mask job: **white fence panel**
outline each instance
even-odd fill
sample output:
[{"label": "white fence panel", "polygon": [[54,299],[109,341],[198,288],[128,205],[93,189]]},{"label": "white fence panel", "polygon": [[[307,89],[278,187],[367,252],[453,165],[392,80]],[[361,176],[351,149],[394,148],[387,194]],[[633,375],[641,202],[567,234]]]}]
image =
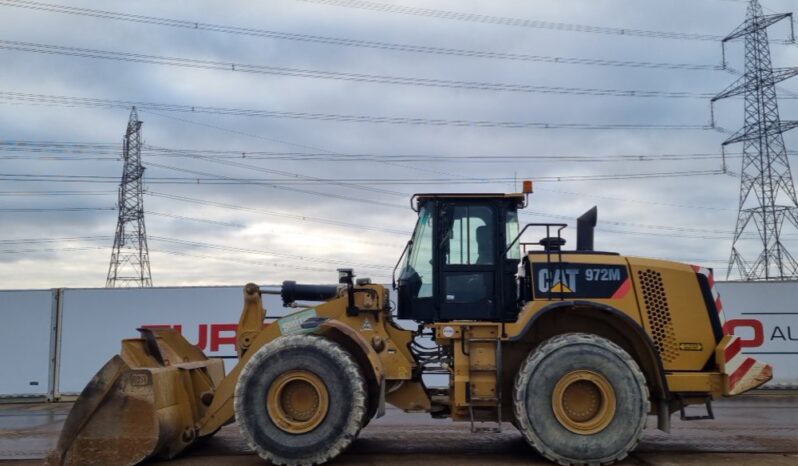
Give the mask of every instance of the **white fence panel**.
[{"label": "white fence panel", "polygon": [[729,331],[742,338],[743,353],[773,365],[775,378],[766,386],[774,388],[779,387],[798,387],[798,282],[718,282],[717,287],[724,307]]},{"label": "white fence panel", "polygon": [[0,291],[0,354],[4,355],[0,359],[0,396],[47,396],[50,376],[50,352],[51,326],[53,310],[53,292],[49,290],[26,290],[22,291]]},{"label": "white fence panel", "polygon": [[[62,294],[61,337],[60,354],[51,344],[56,302],[55,292],[48,290],[0,291],[0,351],[8,357],[0,358],[0,396],[44,396],[48,394],[48,386],[52,386],[55,393],[78,393],[103,364],[119,351],[121,339],[137,336],[136,328],[144,326],[176,326],[189,341],[196,344],[212,357],[235,357],[235,329],[243,303],[242,286],[225,287],[185,287],[134,289],[65,289]],[[798,387],[798,282],[763,283],[719,282],[717,286],[723,300],[729,329],[743,339],[744,353],[774,365],[774,379],[770,387]],[[264,303],[270,316],[279,316],[291,311],[282,307],[279,295],[264,295]],[[51,354],[60,356],[58,380],[51,380]],[[236,360],[226,360],[228,370]],[[412,323],[401,322],[402,326],[413,327]]]},{"label": "white fence panel", "polygon": [[[243,286],[224,287],[194,287],[115,289],[65,289],[63,297],[62,338],[59,390],[62,394],[79,392],[108,359],[119,352],[121,339],[138,336],[137,328],[148,326],[176,326],[190,342],[198,345],[210,357],[235,357],[235,331],[243,305]],[[264,305],[271,316],[286,314],[278,295],[263,295]],[[235,361],[226,361],[226,369],[231,368]]]}]

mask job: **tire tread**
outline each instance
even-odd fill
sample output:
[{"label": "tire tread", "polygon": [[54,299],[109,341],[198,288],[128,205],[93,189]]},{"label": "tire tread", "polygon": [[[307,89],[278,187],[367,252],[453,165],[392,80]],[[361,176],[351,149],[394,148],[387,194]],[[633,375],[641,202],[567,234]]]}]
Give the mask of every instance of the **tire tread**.
[{"label": "tire tread", "polygon": [[337,361],[343,367],[347,377],[353,382],[354,390],[351,395],[353,406],[351,414],[339,438],[328,448],[324,451],[314,453],[305,458],[297,459],[281,457],[263,448],[257,444],[244,426],[239,422],[241,433],[250,448],[257,452],[260,457],[276,465],[283,466],[297,466],[322,464],[334,458],[350,446],[357,436],[363,424],[367,409],[367,401],[366,382],[356,361],[342,346],[326,338],[308,335],[293,335],[280,337],[259,349],[251,358],[244,367],[237,383],[234,404],[236,419],[243,419],[243,414],[247,407],[239,401],[242,397],[242,392],[248,381],[256,374],[259,363],[275,354],[292,348],[312,346],[326,353]]},{"label": "tire tread", "polygon": [[573,461],[555,452],[536,436],[526,413],[525,386],[533,370],[542,360],[555,351],[563,347],[575,344],[590,344],[608,350],[621,359],[630,369],[631,373],[643,390],[642,400],[645,414],[650,411],[649,393],[644,374],[629,353],[613,342],[597,335],[584,333],[568,333],[555,336],[545,341],[532,351],[522,364],[516,376],[513,391],[513,408],[515,419],[519,425],[519,429],[529,443],[546,458],[563,466],[578,466],[585,465],[589,466],[610,465],[627,457],[629,452],[635,449],[639,442],[648,416],[642,416],[637,429],[638,434],[630,442],[625,449],[606,461],[598,462]]}]

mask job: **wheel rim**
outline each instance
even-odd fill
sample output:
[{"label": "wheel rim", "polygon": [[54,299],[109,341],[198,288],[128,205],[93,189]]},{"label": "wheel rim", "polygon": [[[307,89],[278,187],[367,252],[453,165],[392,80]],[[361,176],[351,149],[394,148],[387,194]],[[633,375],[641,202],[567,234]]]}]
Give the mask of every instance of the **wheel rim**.
[{"label": "wheel rim", "polygon": [[288,433],[295,434],[302,434],[310,431],[317,427],[324,419],[328,411],[329,403],[329,397],[326,385],[316,374],[305,370],[296,370],[281,374],[271,385],[267,394],[267,407],[269,415],[277,427]]},{"label": "wheel rim", "polygon": [[592,371],[584,370],[577,370],[564,375],[555,386],[552,398],[552,407],[555,415],[560,424],[571,432],[583,435],[589,435],[599,432],[607,427],[613,420],[616,408],[616,397],[613,387],[603,375]]}]

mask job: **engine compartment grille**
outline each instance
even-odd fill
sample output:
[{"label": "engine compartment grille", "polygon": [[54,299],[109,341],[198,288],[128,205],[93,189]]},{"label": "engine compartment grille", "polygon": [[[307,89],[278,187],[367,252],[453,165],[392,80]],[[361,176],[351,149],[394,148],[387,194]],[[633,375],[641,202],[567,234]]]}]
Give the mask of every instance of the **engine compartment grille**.
[{"label": "engine compartment grille", "polygon": [[642,293],[650,327],[652,339],[663,361],[672,362],[677,358],[679,353],[670,311],[661,274],[657,271],[648,269],[637,271],[641,283]]}]

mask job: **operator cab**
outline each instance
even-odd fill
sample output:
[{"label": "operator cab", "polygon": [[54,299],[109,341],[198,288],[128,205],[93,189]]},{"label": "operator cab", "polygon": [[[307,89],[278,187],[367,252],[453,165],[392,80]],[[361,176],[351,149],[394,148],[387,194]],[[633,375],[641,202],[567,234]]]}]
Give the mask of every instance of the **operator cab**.
[{"label": "operator cab", "polygon": [[520,249],[517,243],[510,245],[519,233],[518,210],[525,205],[525,194],[416,194],[411,201],[418,214],[418,219],[412,238],[405,251],[406,257],[398,278],[398,318],[425,322],[454,320],[515,321],[519,312],[516,277],[520,256]]}]

